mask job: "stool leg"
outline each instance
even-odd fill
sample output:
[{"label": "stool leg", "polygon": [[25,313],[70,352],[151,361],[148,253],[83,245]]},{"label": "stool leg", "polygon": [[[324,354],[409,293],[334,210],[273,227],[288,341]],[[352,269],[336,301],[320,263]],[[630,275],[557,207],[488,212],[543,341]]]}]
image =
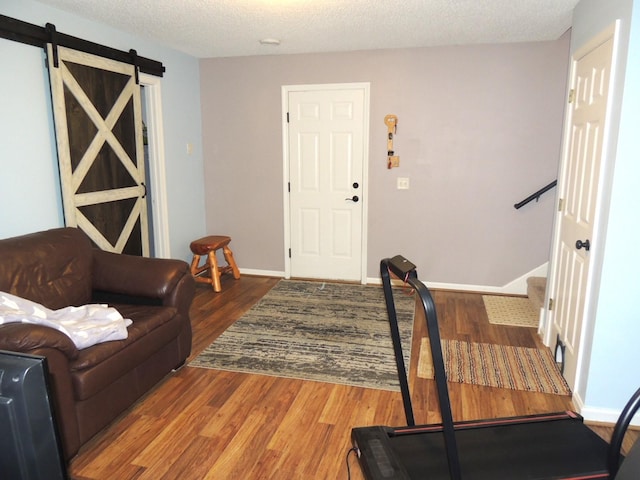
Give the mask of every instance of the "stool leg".
[{"label": "stool leg", "polygon": [[231,266],[232,271],[235,279],[239,279],[240,277],[240,273],[233,256],[233,254],[231,250],[228,246],[224,246],[226,247],[223,247],[223,251],[224,257],[229,266]]},{"label": "stool leg", "polygon": [[198,274],[198,268],[200,261],[200,255],[194,254],[191,265],[190,269],[191,273],[194,277]]},{"label": "stool leg", "polygon": [[211,250],[208,254],[208,260],[211,271],[211,275],[212,285],[215,292],[220,292],[221,290],[220,273],[215,251]]}]

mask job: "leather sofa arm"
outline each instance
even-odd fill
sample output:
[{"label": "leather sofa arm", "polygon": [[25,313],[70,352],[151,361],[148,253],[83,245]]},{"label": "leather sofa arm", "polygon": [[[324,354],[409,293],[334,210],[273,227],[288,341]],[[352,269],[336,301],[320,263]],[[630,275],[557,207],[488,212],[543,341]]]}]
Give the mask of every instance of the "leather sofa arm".
[{"label": "leather sofa arm", "polygon": [[8,323],[0,326],[0,350],[6,350],[19,352],[30,353],[35,350],[44,349],[51,349],[60,351],[70,360],[76,359],[80,353],[70,337],[55,329],[41,325],[18,323]]},{"label": "leather sofa arm", "polygon": [[68,358],[60,349],[44,348],[37,348],[27,352],[31,354],[47,357],[47,362],[49,374],[49,386],[51,390],[53,407],[55,412],[58,427],[60,431],[64,458],[68,459],[76,455],[81,445],[79,428],[76,415],[74,391]]},{"label": "leather sofa arm", "polygon": [[113,253],[95,249],[93,255],[92,286],[95,298],[121,304],[125,297],[128,303],[151,303],[176,307],[180,311],[187,313],[195,290],[195,283],[190,273],[188,264],[184,261],[171,259],[150,258]]},{"label": "leather sofa arm", "polygon": [[81,444],[75,410],[75,402],[70,371],[70,363],[79,356],[79,352],[69,337],[55,329],[40,325],[16,323],[0,325],[0,350],[5,350],[47,357],[50,385],[55,412],[58,420],[58,425],[61,430],[65,458],[70,458],[77,453]]}]

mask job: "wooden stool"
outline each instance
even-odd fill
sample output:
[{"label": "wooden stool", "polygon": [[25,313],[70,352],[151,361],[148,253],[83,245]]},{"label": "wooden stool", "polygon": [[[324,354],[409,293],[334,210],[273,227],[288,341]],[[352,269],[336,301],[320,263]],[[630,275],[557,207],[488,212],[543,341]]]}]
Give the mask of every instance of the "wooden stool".
[{"label": "wooden stool", "polygon": [[[232,272],[235,279],[240,279],[240,273],[233,257],[233,254],[228,245],[232,239],[228,236],[207,236],[191,242],[190,248],[194,255],[191,265],[191,273],[197,282],[212,284],[214,292],[221,292],[221,284],[220,279],[221,275],[228,272]],[[217,262],[216,251],[222,247],[224,257],[228,265],[220,267]],[[200,267],[200,260],[201,256],[206,256],[206,262]],[[208,270],[210,271],[210,276],[200,276]]]}]

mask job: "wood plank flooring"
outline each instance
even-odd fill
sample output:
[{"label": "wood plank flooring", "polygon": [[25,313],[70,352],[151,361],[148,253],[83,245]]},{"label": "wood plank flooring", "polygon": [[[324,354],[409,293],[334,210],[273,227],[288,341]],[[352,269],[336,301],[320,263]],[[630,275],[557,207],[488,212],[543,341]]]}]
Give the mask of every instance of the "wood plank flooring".
[{"label": "wood plank flooring", "polygon": [[[348,479],[347,457],[352,426],[405,424],[400,393],[248,374],[216,371],[186,366],[172,374],[86,445],[71,462],[70,473],[74,480],[178,479],[183,480],[218,479]],[[224,277],[222,293],[214,294],[207,285],[199,285],[191,311],[194,336],[192,358],[207,346],[277,283],[278,279],[244,275],[240,280]],[[488,323],[480,294],[435,291],[434,295],[443,338],[531,347],[541,345],[535,329],[497,326]],[[522,392],[461,384],[449,384],[455,420],[530,414],[571,409],[570,397]],[[416,423],[435,423],[440,419],[434,381],[415,378],[420,339],[425,331],[423,318],[418,314],[415,324],[410,374],[414,391],[413,401]],[[352,480],[363,479],[357,461],[352,454],[349,459]],[[605,438],[610,434],[610,427],[598,429]]]}]

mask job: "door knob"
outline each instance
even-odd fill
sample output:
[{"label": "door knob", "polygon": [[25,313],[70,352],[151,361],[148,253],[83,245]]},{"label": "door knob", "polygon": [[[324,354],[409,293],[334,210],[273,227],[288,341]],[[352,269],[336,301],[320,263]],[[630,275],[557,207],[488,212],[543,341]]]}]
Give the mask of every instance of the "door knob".
[{"label": "door knob", "polygon": [[352,196],[354,197],[349,197],[344,200],[348,201],[352,201],[356,203],[359,201],[359,197],[356,195]]},{"label": "door knob", "polygon": [[359,184],[356,182],[354,182],[352,186],[356,189],[359,188]]},{"label": "door knob", "polygon": [[590,249],[590,243],[589,239],[586,239],[584,242],[580,240],[577,240],[575,245],[577,249],[579,249],[583,248],[587,251],[591,250]]}]

